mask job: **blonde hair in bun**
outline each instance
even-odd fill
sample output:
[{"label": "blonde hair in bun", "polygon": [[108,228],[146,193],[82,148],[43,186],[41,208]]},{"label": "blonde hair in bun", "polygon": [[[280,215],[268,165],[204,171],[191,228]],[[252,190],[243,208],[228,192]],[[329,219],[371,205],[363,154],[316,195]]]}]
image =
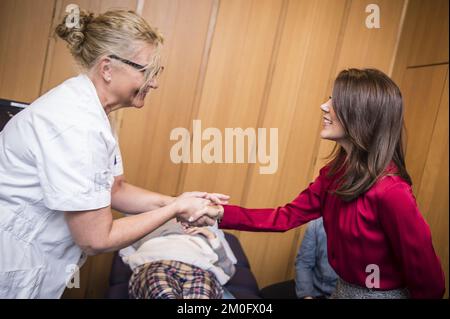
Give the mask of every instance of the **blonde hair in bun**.
[{"label": "blonde hair in bun", "polygon": [[76,25],[67,22],[70,17],[70,13],[64,16],[63,20],[55,29],[55,33],[62,39],[66,41],[71,54],[79,65],[85,69],[90,69],[100,57],[112,54],[126,58],[130,58],[142,43],[153,45],[156,47],[155,54],[150,60],[151,68],[158,68],[159,55],[159,48],[163,42],[163,37],[157,30],[153,28],[139,15],[133,11],[117,10],[106,12],[97,16],[90,12],[83,10],[79,10],[79,19]]}]

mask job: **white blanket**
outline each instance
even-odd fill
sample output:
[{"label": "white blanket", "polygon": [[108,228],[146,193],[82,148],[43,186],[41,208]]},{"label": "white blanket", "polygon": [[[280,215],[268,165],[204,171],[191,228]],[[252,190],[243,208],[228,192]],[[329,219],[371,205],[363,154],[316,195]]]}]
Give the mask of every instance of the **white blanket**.
[{"label": "white blanket", "polygon": [[123,249],[119,253],[125,263],[129,265],[132,270],[143,264],[163,260],[173,260],[182,262],[196,266],[214,273],[221,284],[224,285],[230,278],[229,274],[225,273],[218,263],[219,256],[215,251],[222,247],[225,251],[226,255],[232,264],[236,264],[237,260],[231,249],[225,239],[223,232],[214,226],[208,228],[216,234],[216,239],[208,241],[198,236],[175,234],[150,239],[141,244],[137,250],[132,245]]}]

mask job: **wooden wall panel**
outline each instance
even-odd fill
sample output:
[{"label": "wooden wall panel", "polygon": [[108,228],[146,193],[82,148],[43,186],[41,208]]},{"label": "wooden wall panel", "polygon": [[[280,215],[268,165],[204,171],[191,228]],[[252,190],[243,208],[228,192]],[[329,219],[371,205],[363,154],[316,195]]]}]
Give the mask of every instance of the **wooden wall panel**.
[{"label": "wooden wall panel", "polygon": [[[266,88],[266,84],[278,22],[283,2],[270,0],[259,1],[231,1],[221,1],[203,89],[201,95],[198,111],[193,118],[201,120],[202,128],[217,127],[224,135],[224,128],[255,128]],[[245,185],[245,180],[248,164],[214,164],[197,163],[186,165],[182,187],[182,191],[199,189],[207,191],[223,192],[231,195],[234,202],[239,202],[242,196]]]},{"label": "wooden wall panel", "polygon": [[406,158],[407,168],[413,180],[413,191],[417,195],[417,188],[421,183],[424,168],[427,157],[431,139],[433,134],[433,127],[438,115],[439,106],[447,72],[448,65],[438,65],[434,66],[417,68],[408,68],[405,73],[403,80],[398,84],[403,95],[405,112],[406,140],[407,140],[406,153]]},{"label": "wooden wall panel", "polygon": [[[411,12],[417,13],[417,17],[414,21],[414,25],[409,29],[414,35],[414,39],[408,51],[408,66],[416,66],[448,62],[449,58],[448,54],[449,40],[448,32],[449,26],[449,0],[411,0],[410,7]],[[429,32],[432,30],[437,32]]]},{"label": "wooden wall panel", "polygon": [[[204,85],[200,93],[199,102],[191,119],[190,131],[192,132],[192,119],[201,119],[202,128],[213,127],[219,128],[224,136],[224,128],[240,128],[255,127],[263,98],[281,9],[283,2],[274,0],[254,1],[220,1],[218,15],[205,76]],[[200,190],[220,192],[230,194],[235,202],[239,202],[243,192],[248,164],[214,164],[196,163],[183,165],[183,169],[179,186],[179,192],[193,190]],[[239,236],[238,232],[230,231],[235,234]]]},{"label": "wooden wall panel", "polygon": [[41,79],[42,79],[46,54],[47,44],[51,23],[54,5],[54,1],[48,0],[2,0],[0,3],[0,98],[13,99],[25,102],[31,102],[37,98],[40,94]]},{"label": "wooden wall panel", "polygon": [[145,188],[167,194],[176,194],[182,165],[173,163],[170,158],[170,149],[175,142],[169,139],[171,130],[178,127],[189,128],[197,99],[197,96],[201,90],[204,70],[215,20],[218,1],[202,0],[187,1],[181,0],[146,1],[142,13],[145,19],[152,25],[157,27],[165,35],[165,43],[163,51],[166,68],[159,84],[160,88],[151,93],[143,109],[139,110],[124,110],[120,134],[121,138],[121,147],[124,159],[126,176],[129,181]]},{"label": "wooden wall panel", "polygon": [[[312,178],[311,173],[312,159],[315,155],[318,138],[316,134],[321,119],[319,106],[329,94],[329,78],[334,75],[333,68],[336,51],[328,49],[337,47],[348,2],[344,1],[289,1],[279,37],[280,39],[273,65],[273,70],[267,96],[263,104],[258,127],[269,128],[273,127],[279,130],[278,151],[279,168],[275,174],[263,175],[259,173],[259,165],[253,163],[250,167],[241,204],[250,207],[275,207],[289,202],[308,185]],[[303,230],[297,229],[283,233],[259,233],[241,232],[240,238],[259,283],[262,286],[285,280],[288,274],[293,274],[294,264],[298,243]],[[298,18],[300,12],[308,12],[304,19]]]},{"label": "wooden wall panel", "polygon": [[[398,50],[393,67],[392,76],[394,81],[398,82],[402,81],[407,68],[448,63],[448,0],[422,1],[424,0],[408,0],[408,5],[405,16],[404,24],[398,46]],[[445,5],[447,9],[443,11]]]},{"label": "wooden wall panel", "polygon": [[433,243],[435,249],[440,258],[446,277],[446,288],[445,298],[449,298],[449,239],[448,235],[449,227],[449,120],[449,86],[448,64],[447,66],[447,75],[441,97],[440,104],[433,130],[427,158],[424,167],[417,198],[421,212],[429,224],[432,231]]},{"label": "wooden wall panel", "polygon": [[409,0],[402,34],[400,39],[392,76],[394,80],[399,84],[404,97],[405,109],[405,122],[407,132],[406,159],[406,164],[413,180],[413,189],[420,209],[430,226],[436,251],[440,258],[446,275],[446,293],[444,297],[448,298],[448,285],[449,281],[448,262],[449,247],[448,242],[448,218],[449,214],[448,197],[448,1],[444,0],[429,1],[415,0]]}]

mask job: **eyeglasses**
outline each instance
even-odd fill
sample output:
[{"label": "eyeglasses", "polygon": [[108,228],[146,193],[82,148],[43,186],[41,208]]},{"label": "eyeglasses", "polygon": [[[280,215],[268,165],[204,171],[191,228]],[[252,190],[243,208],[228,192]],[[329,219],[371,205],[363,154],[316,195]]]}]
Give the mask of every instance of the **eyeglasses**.
[{"label": "eyeglasses", "polygon": [[108,55],[109,58],[113,59],[118,60],[142,72],[143,72],[146,66],[145,65],[141,65],[126,59],[119,57],[115,55]]},{"label": "eyeglasses", "polygon": [[[114,59],[126,64],[143,73],[145,73],[147,65],[141,65],[137,63],[131,61],[120,57],[116,55],[108,55],[109,58]],[[154,79],[158,77],[163,71],[164,70],[164,66],[160,66],[158,70],[154,73],[153,78]]]}]

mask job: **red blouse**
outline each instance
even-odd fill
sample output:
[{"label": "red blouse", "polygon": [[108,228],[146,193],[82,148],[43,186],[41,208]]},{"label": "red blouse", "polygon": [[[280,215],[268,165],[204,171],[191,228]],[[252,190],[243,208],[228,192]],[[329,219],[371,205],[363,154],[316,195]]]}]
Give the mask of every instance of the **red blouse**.
[{"label": "red blouse", "polygon": [[[224,205],[224,215],[219,228],[249,231],[269,231],[282,232],[296,227],[322,216],[327,237],[328,257],[330,265],[343,280],[364,287],[368,276],[372,279],[374,270],[366,267],[373,264],[378,265],[380,290],[407,288],[413,298],[442,298],[445,291],[445,280],[439,259],[434,250],[429,227],[419,211],[410,185],[398,176],[384,176],[366,192],[351,202],[345,202],[336,195],[329,193],[330,185],[335,178],[327,178],[326,173],[329,167],[325,166],[315,181],[290,203],[278,208],[248,209],[231,205]],[[396,170],[392,163],[388,169]]]}]

